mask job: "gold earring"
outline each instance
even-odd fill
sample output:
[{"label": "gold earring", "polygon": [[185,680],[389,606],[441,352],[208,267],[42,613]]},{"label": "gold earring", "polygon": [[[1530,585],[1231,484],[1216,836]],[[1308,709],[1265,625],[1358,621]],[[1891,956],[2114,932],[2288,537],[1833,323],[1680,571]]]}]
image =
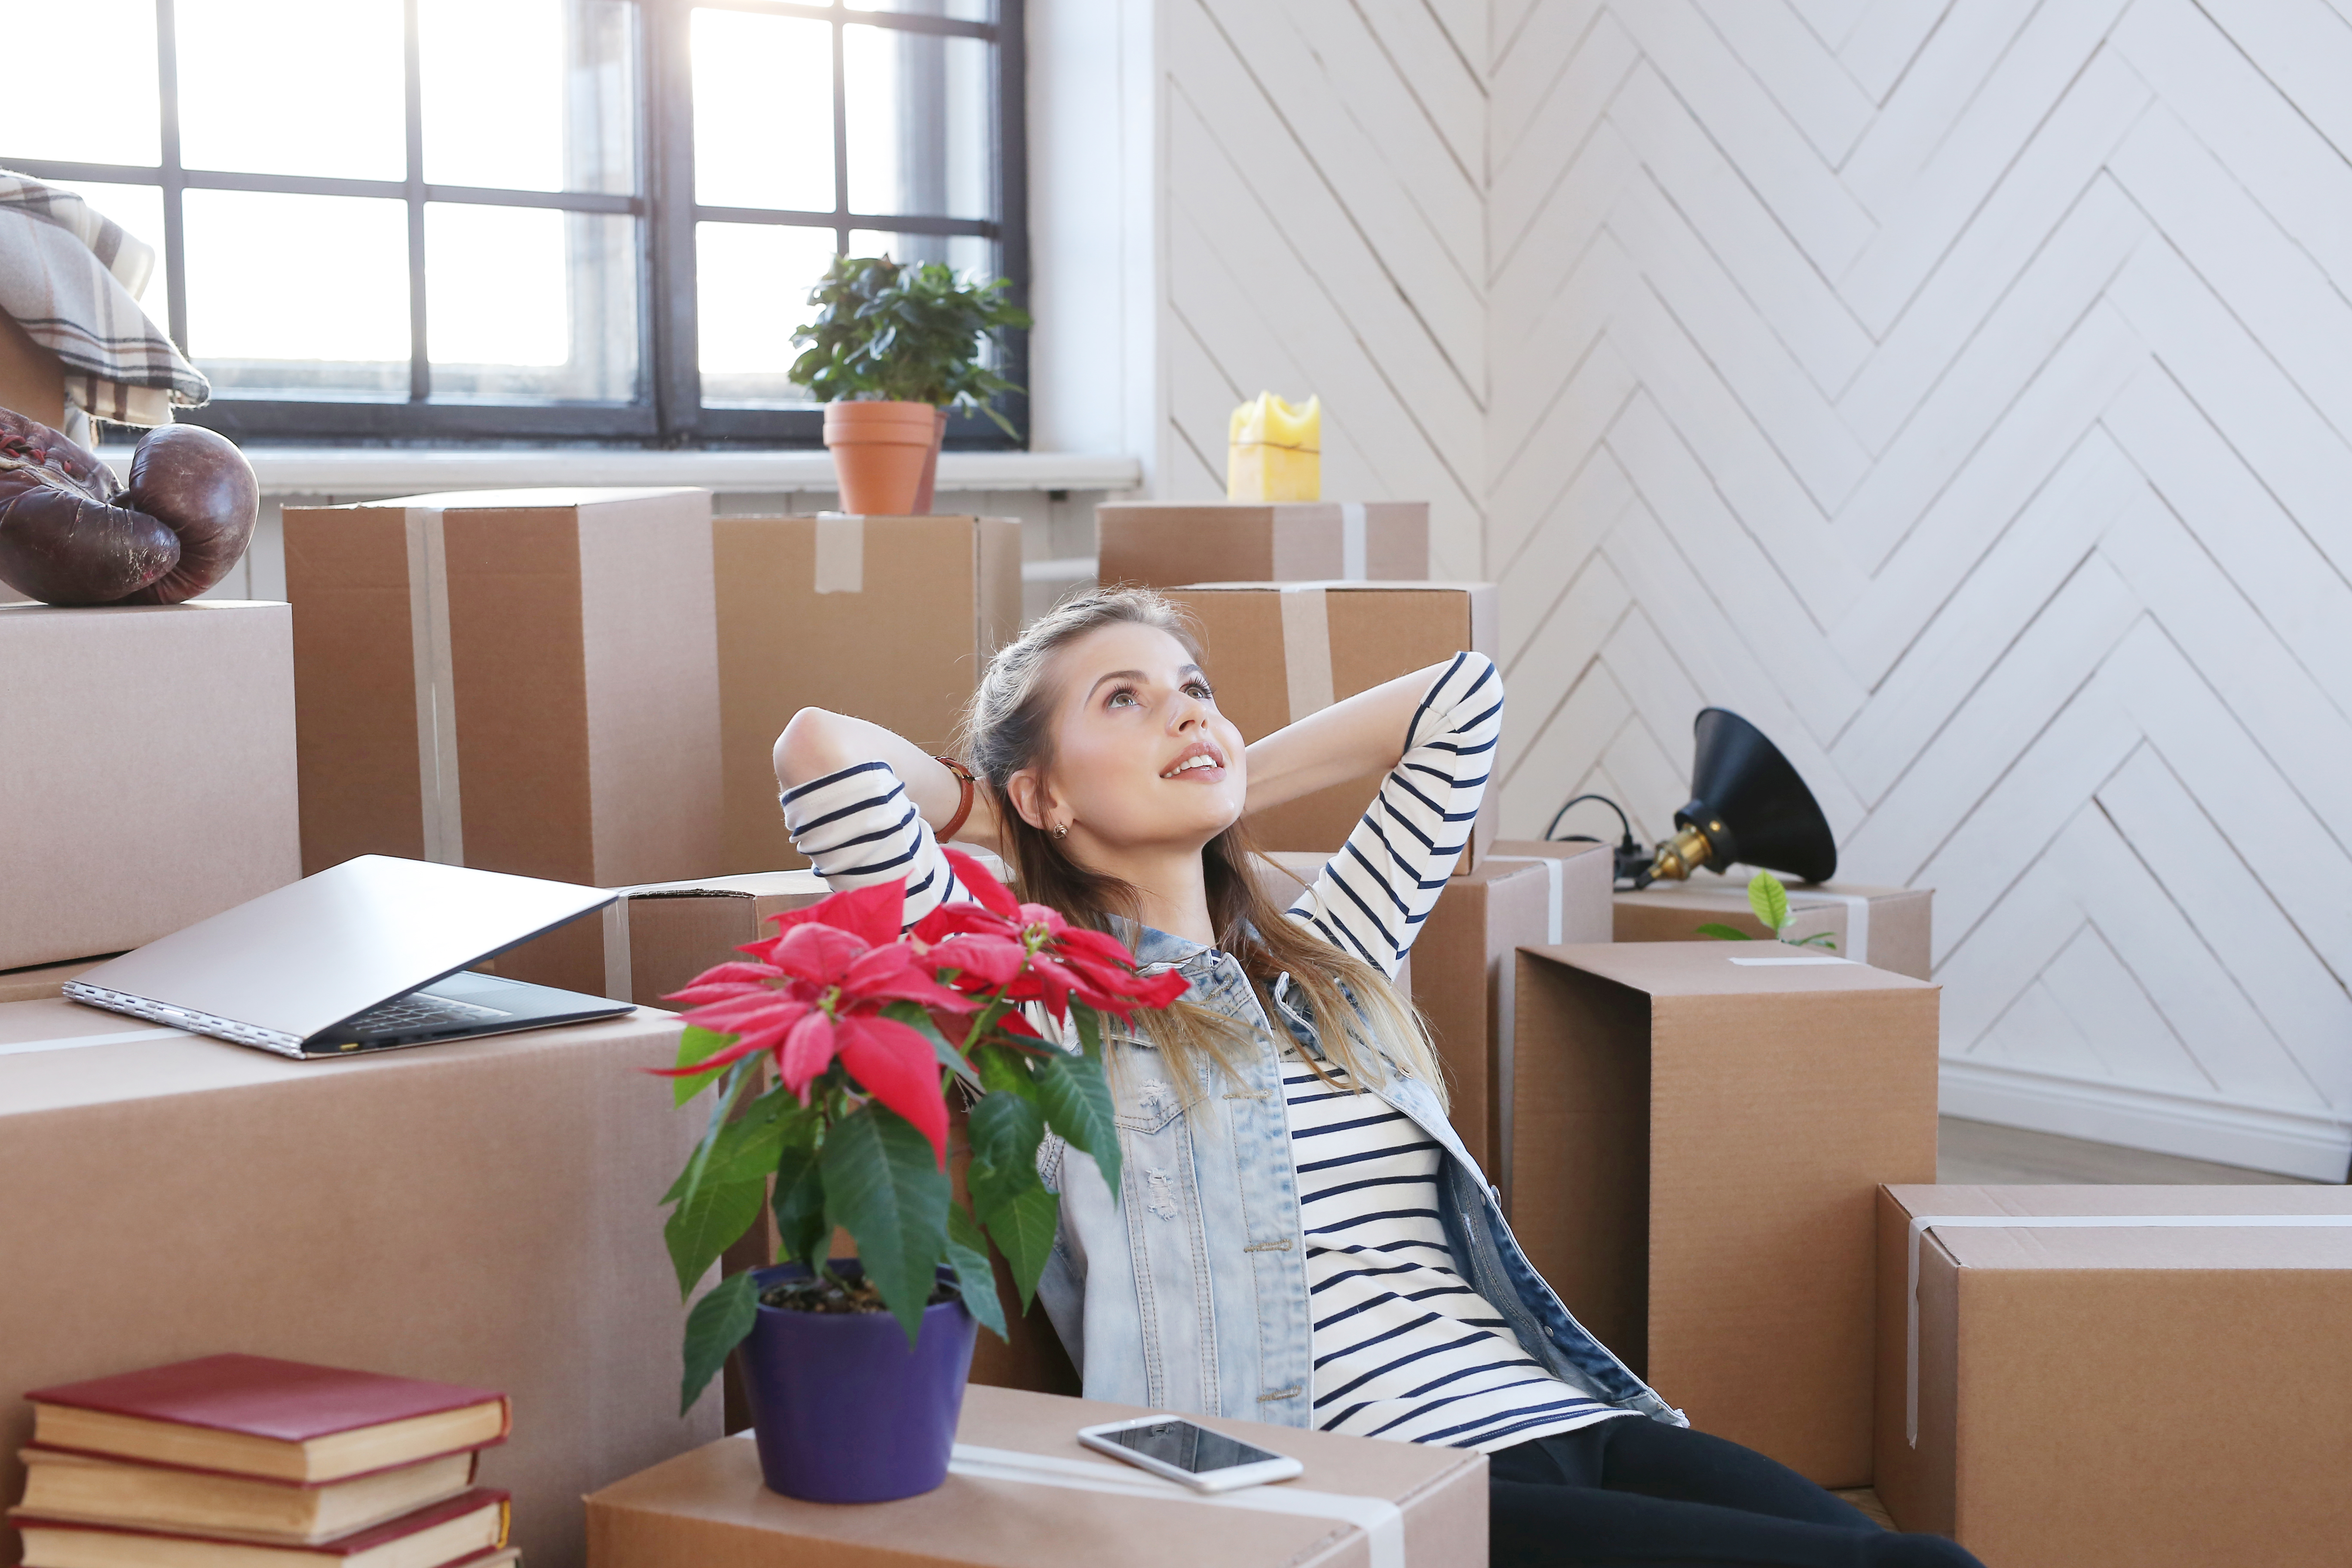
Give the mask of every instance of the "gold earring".
[{"label": "gold earring", "polygon": [[1069,831],[1070,824],[1065,823],[1051,830],[1051,837],[1057,842],[1066,838]]}]

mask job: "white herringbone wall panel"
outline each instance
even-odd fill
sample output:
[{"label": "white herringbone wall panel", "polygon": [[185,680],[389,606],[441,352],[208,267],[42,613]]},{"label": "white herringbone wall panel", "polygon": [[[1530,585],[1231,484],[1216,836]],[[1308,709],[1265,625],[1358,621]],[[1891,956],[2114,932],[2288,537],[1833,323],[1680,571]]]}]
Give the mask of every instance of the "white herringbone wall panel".
[{"label": "white herringbone wall panel", "polygon": [[[1500,799],[1506,833],[1535,833],[1574,790],[1609,793],[1654,837],[1683,798],[1694,710],[1720,702],[1760,723],[1814,784],[1840,837],[1844,878],[1935,888],[1947,1110],[2340,1181],[2352,1133],[2352,6],[2297,0],[1498,0],[1486,19],[1484,258],[1401,173],[1382,194],[1433,230],[1399,247],[1386,321],[1352,315],[1356,353],[1386,362],[1401,431],[1355,435],[1389,494],[1422,482],[1454,519],[1483,519],[1483,573],[1502,584],[1511,709]],[[1418,268],[1465,274],[1444,310],[1415,308]],[[1484,297],[1485,349],[1462,344],[1456,321]],[[1384,221],[1339,236],[1376,249]],[[1457,432],[1484,405],[1483,442]]]},{"label": "white herringbone wall panel", "polygon": [[1158,359],[1166,423],[1153,488],[1169,500],[1222,497],[1229,411],[1261,390],[1324,398],[1323,493],[1338,499],[1423,498],[1432,503],[1432,565],[1439,577],[1477,578],[1484,554],[1487,352],[1486,19],[1479,0],[1164,0],[1160,19],[1162,311]]}]

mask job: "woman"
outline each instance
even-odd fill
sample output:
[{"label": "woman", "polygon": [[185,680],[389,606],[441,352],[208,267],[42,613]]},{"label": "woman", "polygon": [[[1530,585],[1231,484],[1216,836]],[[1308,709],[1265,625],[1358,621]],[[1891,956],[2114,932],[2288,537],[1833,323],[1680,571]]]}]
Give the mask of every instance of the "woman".
[{"label": "woman", "polygon": [[[1503,703],[1499,678],[1485,658],[1468,653],[1344,700],[1248,747],[1217,708],[1193,637],[1171,605],[1147,591],[1110,589],[1068,600],[992,658],[967,713],[961,752],[981,788],[880,727],[814,709],[799,713],[776,743],[775,763],[793,840],[835,887],[907,879],[908,923],[962,893],[935,833],[991,845],[1015,866],[1024,896],[1129,939],[1147,967],[1176,969],[1192,983],[1183,1003],[1105,1045],[1126,1156],[1122,1193],[1109,1192],[1092,1161],[1040,1151],[1063,1217],[1039,1292],[1092,1397],[1489,1453],[1495,1563],[1965,1566],[1975,1560],[1939,1537],[1895,1535],[1762,1455],[1698,1433],[1578,1324],[1525,1260],[1445,1115],[1443,1079],[1419,1020],[1390,984],[1463,847],[1486,784]],[[1258,892],[1240,821],[1247,814],[1387,768],[1378,799],[1309,890],[1285,912]]]}]

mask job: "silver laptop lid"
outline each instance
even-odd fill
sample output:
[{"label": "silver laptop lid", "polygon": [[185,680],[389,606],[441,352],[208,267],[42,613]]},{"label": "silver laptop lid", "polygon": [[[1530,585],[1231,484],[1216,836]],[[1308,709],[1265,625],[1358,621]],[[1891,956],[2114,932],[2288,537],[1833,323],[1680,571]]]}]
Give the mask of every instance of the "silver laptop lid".
[{"label": "silver laptop lid", "polygon": [[208,1016],[299,1042],[346,1018],[614,900],[607,890],[383,856],[363,856],[289,885],[80,973],[76,983],[168,1008]]}]

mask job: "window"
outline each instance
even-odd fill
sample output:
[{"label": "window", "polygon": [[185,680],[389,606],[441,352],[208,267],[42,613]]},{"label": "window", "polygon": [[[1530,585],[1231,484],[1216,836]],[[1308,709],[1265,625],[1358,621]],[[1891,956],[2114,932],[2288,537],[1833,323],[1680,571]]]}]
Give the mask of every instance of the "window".
[{"label": "window", "polygon": [[[610,439],[814,444],[821,416],[785,376],[807,289],[836,252],[939,261],[1025,285],[1018,0],[0,0],[0,24],[43,59],[106,58],[111,83],[156,82],[154,95],[111,89],[95,105],[82,72],[19,72],[0,101],[0,165],[75,190],[158,252],[158,273],[142,300],[215,384],[215,403],[189,417],[244,439]],[[1003,445],[988,420],[958,419],[954,445]],[[1014,339],[1000,369],[1024,381],[1026,343]],[[1024,429],[1025,399],[1003,408]]]}]

